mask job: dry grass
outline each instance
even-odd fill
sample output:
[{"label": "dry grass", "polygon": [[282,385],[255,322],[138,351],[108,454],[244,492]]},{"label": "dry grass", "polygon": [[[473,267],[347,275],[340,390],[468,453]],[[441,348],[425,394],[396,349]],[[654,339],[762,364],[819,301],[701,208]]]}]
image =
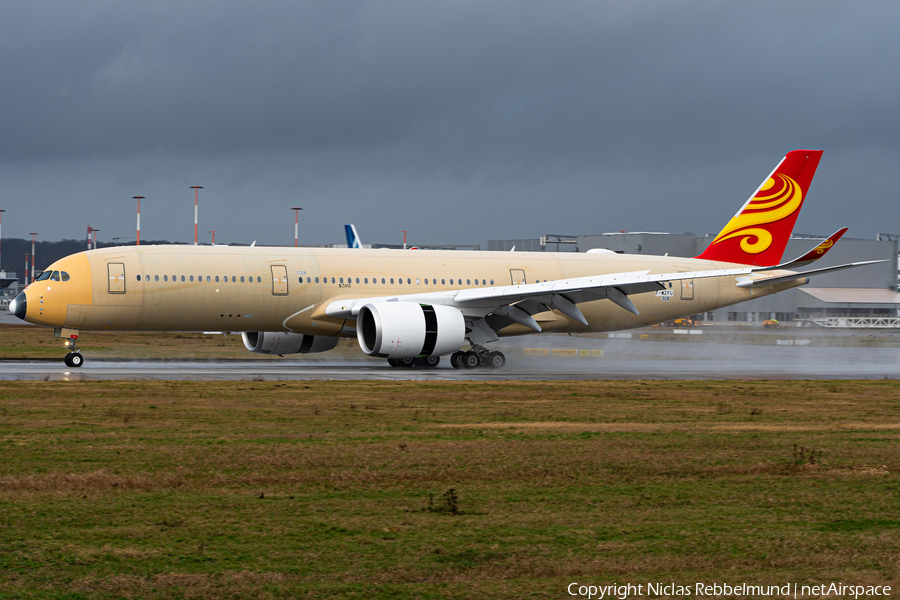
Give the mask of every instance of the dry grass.
[{"label": "dry grass", "polygon": [[[245,597],[504,598],[512,596],[566,597],[565,586],[572,581],[794,581],[898,583],[900,535],[899,385],[890,381],[828,382],[164,382],[82,382],[4,382],[0,395],[0,598],[204,598]],[[442,509],[446,491],[452,488],[458,499],[458,515]]]}]

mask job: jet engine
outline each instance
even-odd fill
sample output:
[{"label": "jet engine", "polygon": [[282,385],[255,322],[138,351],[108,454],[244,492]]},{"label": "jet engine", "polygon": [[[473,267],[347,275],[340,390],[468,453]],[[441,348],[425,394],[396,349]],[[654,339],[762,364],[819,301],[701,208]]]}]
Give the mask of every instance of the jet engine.
[{"label": "jet engine", "polygon": [[242,332],[242,339],[246,349],[255,353],[280,355],[300,353],[302,354],[323,352],[333,349],[339,341],[337,337],[319,336],[282,332]]},{"label": "jet engine", "polygon": [[465,323],[462,313],[457,309],[440,305],[427,305],[409,302],[376,302],[364,305],[359,311],[356,326],[358,342],[363,352],[368,355],[389,358],[407,358],[443,355],[457,351],[465,342]]}]

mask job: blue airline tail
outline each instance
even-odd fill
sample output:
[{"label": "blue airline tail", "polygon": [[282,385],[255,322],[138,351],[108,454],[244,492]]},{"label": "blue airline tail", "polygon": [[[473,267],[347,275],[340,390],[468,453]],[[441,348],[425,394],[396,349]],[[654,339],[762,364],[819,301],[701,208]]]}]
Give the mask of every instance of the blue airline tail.
[{"label": "blue airline tail", "polygon": [[356,230],[355,225],[351,224],[345,224],[345,232],[347,240],[347,244],[348,248],[361,248],[362,246],[359,236]]}]

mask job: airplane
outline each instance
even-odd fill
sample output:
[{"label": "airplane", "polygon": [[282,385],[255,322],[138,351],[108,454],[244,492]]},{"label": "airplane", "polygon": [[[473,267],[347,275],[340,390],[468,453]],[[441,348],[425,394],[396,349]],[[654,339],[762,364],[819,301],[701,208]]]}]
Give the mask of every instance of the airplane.
[{"label": "airplane", "polygon": [[387,358],[389,366],[434,367],[448,354],[453,368],[503,367],[506,356],[485,346],[503,337],[544,332],[600,332],[630,329],[716,309],[806,284],[811,276],[881,261],[867,261],[796,272],[825,255],[848,229],[841,229],[804,255],[781,263],[783,253],[821,157],[822,150],[796,150],[788,153],[699,257],[688,258],[617,254],[600,248],[585,253],[370,250],[366,249],[163,245],[113,247],[80,252],[57,261],[13,300],[9,310],[25,321],[54,328],[56,337],[67,338],[66,366],[79,368],[84,362],[77,342],[82,331],[238,331],[250,352],[274,355],[324,352],[334,348],[340,338],[355,337],[365,355]]}]

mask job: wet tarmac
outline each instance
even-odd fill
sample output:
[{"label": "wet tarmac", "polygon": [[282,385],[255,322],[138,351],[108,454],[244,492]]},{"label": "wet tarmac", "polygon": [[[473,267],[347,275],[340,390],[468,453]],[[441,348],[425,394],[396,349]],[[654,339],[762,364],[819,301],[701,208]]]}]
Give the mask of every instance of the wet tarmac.
[{"label": "wet tarmac", "polygon": [[492,347],[507,352],[508,363],[504,369],[453,370],[446,360],[436,369],[391,368],[386,363],[373,359],[328,360],[292,359],[233,361],[115,361],[93,360],[87,352],[83,368],[66,368],[61,361],[0,361],[0,380],[132,380],[149,379],[194,380],[484,380],[721,379],[900,379],[900,349],[895,345],[871,347],[824,346],[809,343],[797,336],[776,336],[767,344],[654,341],[642,340],[636,335],[629,339],[607,339],[549,336],[504,340],[502,346]]}]

